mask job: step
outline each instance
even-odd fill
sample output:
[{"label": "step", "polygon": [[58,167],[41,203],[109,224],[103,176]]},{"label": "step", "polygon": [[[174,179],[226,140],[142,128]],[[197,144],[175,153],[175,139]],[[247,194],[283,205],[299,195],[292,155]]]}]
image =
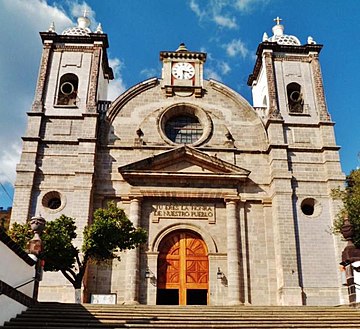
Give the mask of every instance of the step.
[{"label": "step", "polygon": [[360,328],[360,310],[346,306],[336,307],[323,307],[295,306],[291,307],[271,306],[186,306],[111,305],[44,303],[40,303],[5,324],[5,327],[14,328],[69,328],[176,328],[261,328],[266,329],[299,328],[335,328],[339,329],[350,328]]}]

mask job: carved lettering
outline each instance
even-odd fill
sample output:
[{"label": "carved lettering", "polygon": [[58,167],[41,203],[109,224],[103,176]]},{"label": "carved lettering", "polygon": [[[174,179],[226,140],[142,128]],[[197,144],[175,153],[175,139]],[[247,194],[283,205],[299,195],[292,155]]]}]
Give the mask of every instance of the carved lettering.
[{"label": "carved lettering", "polygon": [[175,219],[199,219],[208,220],[212,223],[215,222],[215,205],[202,205],[187,203],[178,204],[168,203],[154,205],[152,214],[153,218],[153,222],[158,222],[160,218]]}]

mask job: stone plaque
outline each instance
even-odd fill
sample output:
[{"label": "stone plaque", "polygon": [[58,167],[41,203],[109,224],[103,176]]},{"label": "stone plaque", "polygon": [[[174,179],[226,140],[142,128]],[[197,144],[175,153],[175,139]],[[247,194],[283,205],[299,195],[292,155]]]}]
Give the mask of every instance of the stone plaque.
[{"label": "stone plaque", "polygon": [[157,223],[161,219],[186,219],[203,220],[207,220],[211,223],[215,223],[215,205],[204,205],[192,203],[178,203],[166,202],[161,204],[157,204],[153,206],[152,217],[152,222]]},{"label": "stone plaque", "polygon": [[91,303],[94,304],[116,304],[116,294],[91,294]]}]

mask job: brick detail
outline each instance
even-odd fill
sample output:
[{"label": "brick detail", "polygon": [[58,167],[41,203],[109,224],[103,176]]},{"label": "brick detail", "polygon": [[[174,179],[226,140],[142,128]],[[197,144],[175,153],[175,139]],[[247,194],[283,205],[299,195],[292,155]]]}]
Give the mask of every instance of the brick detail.
[{"label": "brick detail", "polygon": [[40,67],[39,75],[37,85],[35,92],[35,96],[34,101],[32,107],[32,111],[37,112],[42,112],[43,110],[44,93],[45,89],[46,80],[48,75],[48,69],[50,60],[50,56],[52,48],[52,44],[46,43],[45,42],[43,49],[42,57]]},{"label": "brick detail", "polygon": [[98,47],[94,46],[94,50],[90,73],[89,90],[87,100],[87,112],[94,113],[95,113],[97,109],[96,102],[96,98],[98,82],[100,64],[101,54],[101,46],[99,45]]},{"label": "brick detail", "polygon": [[272,56],[269,52],[264,54],[265,62],[265,69],[267,80],[268,85],[269,101],[269,118],[272,119],[282,119],[282,117],[279,110],[277,102],[277,97],[275,79],[274,68]]},{"label": "brick detail", "polygon": [[324,90],[322,77],[320,65],[318,58],[318,54],[312,54],[311,56],[310,54],[311,62],[311,66],[313,73],[315,88],[316,93],[315,94],[319,108],[319,112],[320,120],[323,121],[330,121],[331,119],[327,109]]}]

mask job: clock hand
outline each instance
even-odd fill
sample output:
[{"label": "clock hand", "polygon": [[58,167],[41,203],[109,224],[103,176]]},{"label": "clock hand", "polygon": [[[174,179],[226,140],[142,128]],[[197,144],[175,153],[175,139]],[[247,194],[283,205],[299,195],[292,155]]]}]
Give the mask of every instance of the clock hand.
[{"label": "clock hand", "polygon": [[185,73],[189,73],[190,72],[186,70],[182,70],[183,74],[183,78],[185,78]]}]

